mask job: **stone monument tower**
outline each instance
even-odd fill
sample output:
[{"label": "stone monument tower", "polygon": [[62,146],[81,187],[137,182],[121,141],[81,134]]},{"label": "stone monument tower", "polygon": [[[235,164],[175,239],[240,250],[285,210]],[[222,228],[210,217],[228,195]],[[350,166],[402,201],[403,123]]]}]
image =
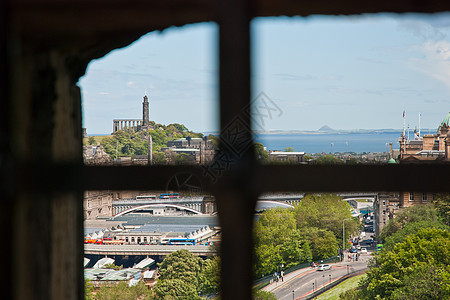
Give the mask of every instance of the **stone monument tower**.
[{"label": "stone monument tower", "polygon": [[148,129],[149,127],[149,104],[147,95],[145,95],[143,99],[144,99],[143,106],[143,119],[142,128],[144,129]]}]

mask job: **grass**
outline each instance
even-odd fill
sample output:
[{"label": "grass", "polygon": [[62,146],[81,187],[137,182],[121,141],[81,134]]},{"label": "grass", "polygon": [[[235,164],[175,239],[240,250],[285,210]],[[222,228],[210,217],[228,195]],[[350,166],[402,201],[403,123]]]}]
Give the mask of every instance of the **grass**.
[{"label": "grass", "polygon": [[369,200],[367,199],[356,199],[357,202],[369,202]]},{"label": "grass", "polygon": [[363,274],[348,279],[331,289],[315,298],[313,299],[322,300],[326,300],[339,299],[339,295],[343,292],[349,289],[356,287],[358,284],[359,280],[365,276],[367,275]]}]

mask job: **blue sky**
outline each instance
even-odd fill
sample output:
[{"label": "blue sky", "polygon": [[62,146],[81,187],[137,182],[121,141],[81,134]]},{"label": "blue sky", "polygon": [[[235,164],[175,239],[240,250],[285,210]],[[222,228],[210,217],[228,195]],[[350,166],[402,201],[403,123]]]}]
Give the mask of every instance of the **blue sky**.
[{"label": "blue sky", "polygon": [[[338,129],[353,129],[402,128],[402,111],[406,109],[406,122],[412,128],[418,125],[418,114],[421,113],[421,128],[436,128],[450,109],[450,16],[441,14],[435,15],[408,15],[398,16],[385,14],[353,17],[257,18],[252,23],[253,83],[254,98],[262,91],[277,105],[280,113],[266,119],[262,130],[316,130],[325,125]],[[150,119],[163,124],[182,123],[192,130],[204,132],[218,130],[217,101],[217,25],[213,23],[201,23],[147,34],[128,47],[113,51],[104,57],[90,63],[85,75],[79,81],[83,99],[83,126],[87,128],[89,134],[103,134],[112,132],[112,118],[142,118],[142,98],[146,91],[150,102]]]}]

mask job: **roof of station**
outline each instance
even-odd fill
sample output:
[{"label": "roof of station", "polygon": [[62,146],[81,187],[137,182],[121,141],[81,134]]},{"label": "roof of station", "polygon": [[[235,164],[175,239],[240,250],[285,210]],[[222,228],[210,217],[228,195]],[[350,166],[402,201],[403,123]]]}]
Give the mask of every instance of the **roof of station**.
[{"label": "roof of station", "polygon": [[143,233],[154,232],[154,233],[158,232],[162,233],[169,232],[173,232],[184,233],[186,234],[207,228],[209,228],[209,226],[208,225],[200,224],[193,225],[181,224],[145,224],[145,225],[135,229],[130,230],[130,232],[139,232]]}]

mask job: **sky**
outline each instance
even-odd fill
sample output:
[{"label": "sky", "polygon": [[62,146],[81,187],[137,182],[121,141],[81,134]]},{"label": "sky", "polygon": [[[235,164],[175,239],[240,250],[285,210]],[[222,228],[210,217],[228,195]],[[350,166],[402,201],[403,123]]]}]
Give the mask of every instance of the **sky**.
[{"label": "sky", "polygon": [[[261,96],[277,111],[260,124],[259,130],[316,130],[325,125],[335,129],[377,129],[388,128],[401,129],[403,125],[402,114],[406,111],[406,126],[419,127],[419,113],[421,128],[436,129],[450,109],[450,14],[420,15],[415,14],[401,15],[380,14],[354,17],[297,17],[257,18],[252,21],[252,96],[257,106],[261,104]],[[218,29],[216,23],[201,23],[149,33],[127,47],[113,51],[102,58],[92,61],[78,84],[82,90],[83,124],[89,134],[105,134],[112,133],[112,119],[141,119],[143,95],[148,94],[150,105],[150,120],[163,124],[180,123],[197,132],[218,131],[217,49]]]}]

